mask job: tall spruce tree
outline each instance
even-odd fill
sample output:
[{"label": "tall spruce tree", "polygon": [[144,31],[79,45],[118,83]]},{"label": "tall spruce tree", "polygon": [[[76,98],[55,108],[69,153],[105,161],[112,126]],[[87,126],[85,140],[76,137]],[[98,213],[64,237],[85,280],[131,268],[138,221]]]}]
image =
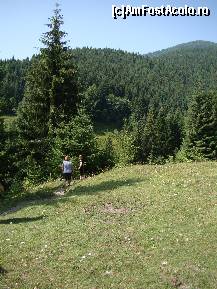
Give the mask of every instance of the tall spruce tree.
[{"label": "tall spruce tree", "polygon": [[72,62],[72,55],[64,39],[67,34],[60,29],[63,24],[63,17],[57,3],[53,15],[49,20],[50,24],[47,24],[49,31],[43,34],[41,41],[44,46],[40,51],[38,56],[33,57],[32,64],[27,74],[24,98],[19,107],[17,123],[20,139],[23,145],[23,149],[24,155],[29,156],[28,163],[34,163],[34,167],[38,170],[38,166],[46,166],[46,158],[49,154],[54,138],[55,129],[63,122],[68,122],[77,113],[78,91],[78,86],[76,70]]},{"label": "tall spruce tree", "polygon": [[27,139],[36,139],[46,137],[50,128],[51,131],[56,128],[60,122],[68,120],[77,112],[78,92],[78,86],[76,70],[72,62],[72,55],[64,40],[66,33],[61,30],[61,26],[63,25],[63,17],[60,13],[61,11],[56,3],[57,7],[54,11],[54,16],[48,19],[51,21],[47,25],[51,30],[43,34],[41,41],[44,45],[39,55],[33,59],[33,62],[28,74],[25,89],[25,96],[20,106],[18,116],[18,124],[22,135]]},{"label": "tall spruce tree", "polygon": [[41,56],[44,61],[46,68],[48,72],[49,82],[49,89],[48,87],[50,104],[49,110],[50,114],[50,123],[52,128],[56,128],[61,121],[66,121],[70,120],[72,116],[76,114],[77,110],[78,94],[78,86],[77,75],[75,67],[72,62],[73,58],[70,49],[66,46],[67,42],[63,39],[68,34],[61,30],[61,26],[63,25],[63,17],[61,14],[61,10],[57,7],[60,5],[56,4],[56,8],[54,11],[54,16],[50,19],[50,23],[46,25],[51,29],[42,35],[41,41],[46,47],[41,49]]},{"label": "tall spruce tree", "polygon": [[217,159],[217,94],[214,92],[203,92],[194,96],[188,111],[186,130],[186,134],[184,144],[187,154],[192,158],[200,156],[209,159]]}]

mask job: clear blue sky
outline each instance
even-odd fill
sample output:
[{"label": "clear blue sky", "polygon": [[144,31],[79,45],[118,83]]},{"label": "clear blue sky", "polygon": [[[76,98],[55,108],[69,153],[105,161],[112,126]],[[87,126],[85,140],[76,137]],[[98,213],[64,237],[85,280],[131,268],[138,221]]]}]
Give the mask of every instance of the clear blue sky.
[{"label": "clear blue sky", "polygon": [[[124,0],[59,0],[64,18],[64,29],[68,34],[69,45],[73,48],[86,46],[91,47],[102,48],[106,47],[125,50],[131,52],[138,52],[142,54],[166,48],[189,41],[200,40],[205,40],[217,42],[217,2],[213,0]],[[46,23],[48,23],[48,18],[52,16],[56,0],[0,0],[0,9],[1,13],[0,22],[0,59],[15,57],[21,59],[39,52],[39,48],[41,44],[39,40],[43,32],[47,31]],[[211,16],[207,17],[156,17],[130,17],[126,20],[120,19],[114,20],[112,17],[112,5],[120,5],[122,4],[136,6],[146,5],[151,6],[172,5],[177,7],[186,5],[195,7],[202,6],[206,6],[210,8],[211,12]]]}]

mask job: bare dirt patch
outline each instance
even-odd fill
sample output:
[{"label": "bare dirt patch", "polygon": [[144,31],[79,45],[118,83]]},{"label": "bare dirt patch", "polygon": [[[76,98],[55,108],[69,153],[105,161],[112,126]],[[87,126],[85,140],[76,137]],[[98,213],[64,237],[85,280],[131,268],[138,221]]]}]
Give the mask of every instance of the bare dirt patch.
[{"label": "bare dirt patch", "polygon": [[105,213],[116,214],[125,214],[129,212],[129,209],[125,207],[119,207],[121,208],[114,207],[112,203],[106,203],[104,206],[104,207],[101,211]]}]

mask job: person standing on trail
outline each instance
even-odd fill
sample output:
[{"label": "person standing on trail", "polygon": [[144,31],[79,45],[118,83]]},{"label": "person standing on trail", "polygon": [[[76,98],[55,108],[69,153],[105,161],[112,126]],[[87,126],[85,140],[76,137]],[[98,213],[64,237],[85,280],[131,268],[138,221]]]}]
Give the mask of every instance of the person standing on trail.
[{"label": "person standing on trail", "polygon": [[65,180],[64,186],[65,188],[68,181],[68,185],[69,187],[71,183],[72,173],[72,164],[68,155],[67,154],[64,158],[63,165],[62,163],[62,168],[63,176]]},{"label": "person standing on trail", "polygon": [[80,176],[80,180],[83,179],[84,175],[84,165],[83,156],[81,155],[79,155],[79,168]]}]

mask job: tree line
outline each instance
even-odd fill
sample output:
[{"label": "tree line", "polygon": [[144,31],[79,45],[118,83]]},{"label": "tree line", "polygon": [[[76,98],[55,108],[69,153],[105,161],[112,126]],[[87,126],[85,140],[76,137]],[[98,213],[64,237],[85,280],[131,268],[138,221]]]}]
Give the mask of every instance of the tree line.
[{"label": "tree line", "polygon": [[[217,45],[203,42],[197,42],[155,55],[145,56],[133,53],[128,53],[120,50],[83,48],[71,50],[67,47],[66,33],[62,31],[63,17],[57,6],[48,26],[48,32],[43,34],[41,40],[43,47],[38,55],[33,56],[31,60],[27,59],[22,61],[13,59],[0,61],[0,111],[1,115],[10,114],[16,114],[16,120],[10,129],[5,129],[2,117],[0,123],[1,142],[0,147],[0,181],[9,186],[16,184],[26,185],[58,176],[60,172],[58,167],[64,154],[70,154],[75,164],[76,158],[80,153],[86,157],[86,172],[90,173],[114,166],[119,163],[162,163],[169,159],[185,160],[206,159],[216,159],[216,136],[217,104],[216,89]],[[96,141],[94,129],[100,123],[107,125],[113,124],[120,130],[114,146],[112,138],[107,138],[103,144]]]}]

